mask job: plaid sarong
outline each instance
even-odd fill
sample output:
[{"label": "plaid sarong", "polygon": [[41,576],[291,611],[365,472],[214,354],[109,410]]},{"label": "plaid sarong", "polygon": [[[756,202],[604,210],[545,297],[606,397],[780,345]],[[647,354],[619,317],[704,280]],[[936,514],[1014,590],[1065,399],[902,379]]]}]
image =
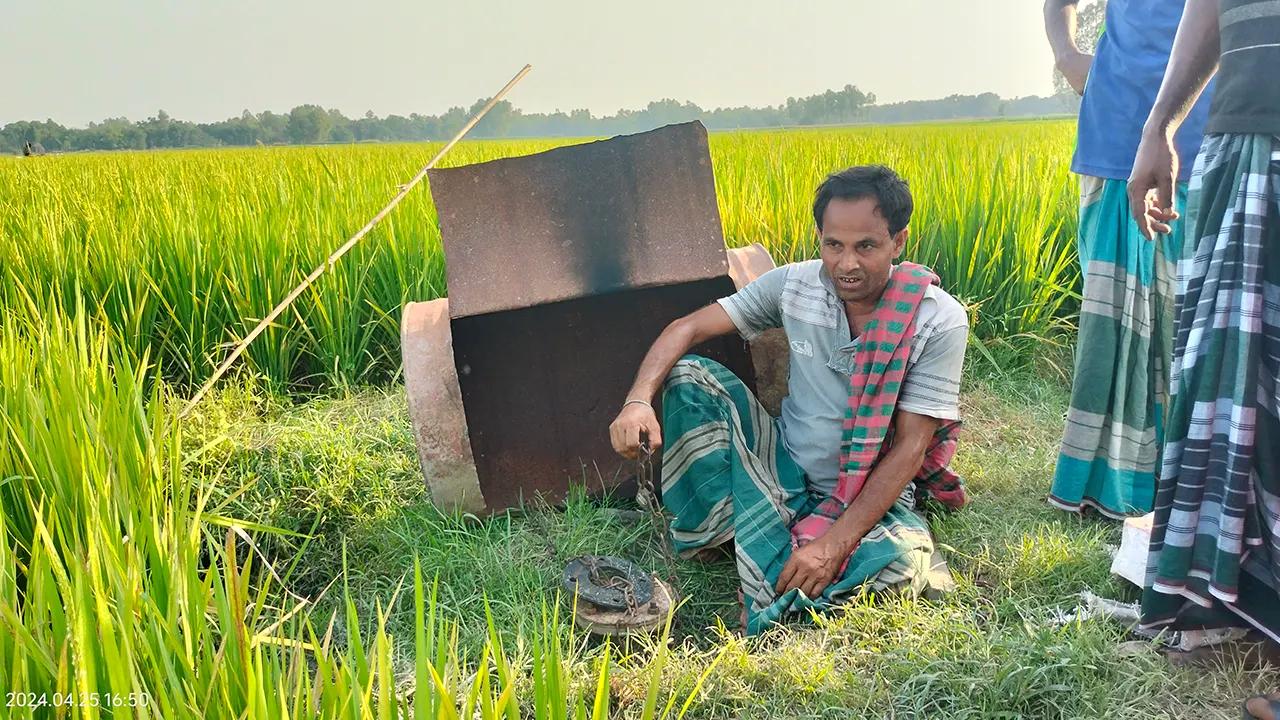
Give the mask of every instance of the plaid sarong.
[{"label": "plaid sarong", "polygon": [[[1081,175],[1077,248],[1083,275],[1083,294],[1070,403],[1048,500],[1052,506],[1076,513],[1088,506],[1115,520],[1152,511],[1167,395],[1168,366],[1172,355],[1175,264],[1181,253],[1185,223],[1181,219],[1171,222],[1172,233],[1147,241],[1130,214],[1125,181]],[[1177,184],[1175,205],[1185,218],[1186,183]]]},{"label": "plaid sarong", "polygon": [[[846,501],[811,493],[804,472],[785,449],[778,418],[772,418],[740,380],[719,363],[690,354],[677,363],[665,381],[662,398],[664,446],[662,461],[662,502],[673,517],[670,535],[681,557],[734,540],[738,573],[747,603],[747,633],[753,635],[790,615],[833,608],[863,589],[873,592],[896,589],[918,592],[924,589],[934,540],[922,518],[901,500],[864,536],[831,585],[817,598],[806,598],[798,589],[779,596],[774,587],[793,549],[801,543],[794,530],[798,520],[810,518],[824,506],[826,514],[847,506],[863,485],[873,463],[892,444],[891,417],[905,362],[891,366],[896,356],[903,360],[918,297],[909,311],[898,308],[897,282],[909,277],[921,296],[926,282],[894,272],[894,317],[863,330],[866,341],[856,357],[858,396],[849,416],[859,417],[863,406],[889,409],[874,431],[848,444],[849,448],[866,454],[841,453],[848,458],[836,491],[843,485]],[[965,503],[963,484],[947,465],[955,450],[957,423],[945,423],[935,435],[925,462],[915,479],[915,488],[927,497],[955,508]],[[831,521],[821,518],[823,532]]]},{"label": "plaid sarong", "polygon": [[1194,167],[1189,192],[1187,231],[1195,241],[1178,263],[1177,318],[1171,377],[1171,408],[1156,499],[1146,582],[1142,600],[1141,627],[1183,629],[1241,624],[1240,617],[1280,642],[1280,438],[1280,216],[1280,137],[1265,135],[1207,134]]}]

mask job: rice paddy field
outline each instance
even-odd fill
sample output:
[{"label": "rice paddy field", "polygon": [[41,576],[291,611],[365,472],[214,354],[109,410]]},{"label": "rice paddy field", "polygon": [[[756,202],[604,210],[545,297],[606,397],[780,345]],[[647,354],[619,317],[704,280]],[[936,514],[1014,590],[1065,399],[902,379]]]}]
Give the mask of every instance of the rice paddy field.
[{"label": "rice paddy field", "polygon": [[[254,149],[50,157],[36,163],[7,159],[0,176],[0,313],[23,316],[74,306],[81,296],[136,355],[148,349],[161,377],[183,388],[206,378],[221,359],[225,345],[241,337],[308,273],[362,225],[440,148],[424,145]],[[1071,124],[1056,122],[810,132],[713,134],[712,157],[727,246],[764,243],[779,263],[816,256],[811,208],[813,188],[828,172],[858,163],[881,162],[896,168],[912,184],[917,202],[908,257],[931,265],[948,280],[949,290],[972,305],[978,334],[985,338],[1048,337],[1069,319],[1075,303],[1072,297],[1075,188],[1066,168],[1074,136]],[[380,382],[394,376],[399,358],[399,310],[407,301],[437,298],[444,293],[443,252],[426,182],[247,352],[247,367],[283,388],[341,382]],[[459,144],[440,164],[449,166],[535,152],[554,146],[551,142],[483,142]]]},{"label": "rice paddy field", "polygon": [[[737,638],[732,565],[684,566],[679,571],[688,601],[661,637],[617,646],[574,633],[568,604],[555,594],[559,567],[576,553],[624,554],[660,567],[653,528],[623,501],[574,498],[565,508],[532,510],[483,522],[442,514],[427,502],[398,376],[400,307],[444,294],[444,257],[425,183],[253,344],[235,370],[186,421],[174,412],[258,319],[373,214],[439,149],[431,144],[129,153],[0,160],[0,685],[11,717],[299,718],[832,717],[1228,717],[1248,689],[1266,689],[1266,673],[1238,666],[1195,672],[1172,666],[1150,648],[1118,655],[1126,629],[1101,622],[1050,623],[1083,590],[1133,601],[1133,591],[1109,576],[1108,546],[1119,542],[1116,526],[1066,517],[1044,505],[1065,406],[1079,277],[1074,248],[1077,185],[1068,171],[1073,124],[1040,121],[712,134],[711,149],[727,246],[763,243],[779,263],[817,256],[810,207],[813,188],[829,171],[864,162],[887,163],[909,179],[917,201],[907,258],[931,265],[968,308],[974,329],[963,401],[969,426],[957,461],[975,498],[973,509],[935,521],[960,587],[945,599],[868,598],[833,616],[750,640]],[[461,143],[445,158],[446,166],[535,152],[571,141]]]}]

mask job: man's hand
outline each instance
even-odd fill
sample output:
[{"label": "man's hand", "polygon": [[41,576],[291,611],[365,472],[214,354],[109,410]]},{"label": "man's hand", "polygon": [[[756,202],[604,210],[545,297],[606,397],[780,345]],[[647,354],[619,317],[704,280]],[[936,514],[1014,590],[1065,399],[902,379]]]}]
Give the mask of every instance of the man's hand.
[{"label": "man's hand", "polygon": [[1172,231],[1168,223],[1180,217],[1174,208],[1174,186],[1178,171],[1178,161],[1171,132],[1150,133],[1144,132],[1135,159],[1131,175],[1127,184],[1131,214],[1145,238],[1152,241],[1154,233],[1168,234]]},{"label": "man's hand", "polygon": [[828,533],[795,550],[785,564],[775,588],[779,595],[798,588],[811,600],[817,599],[832,582],[847,556],[841,555]]},{"label": "man's hand", "polygon": [[1083,94],[1093,59],[1093,55],[1077,51],[1066,56],[1056,63],[1057,69],[1061,71],[1069,85],[1079,94]]},{"label": "man's hand", "polygon": [[647,433],[652,451],[656,452],[662,445],[661,430],[655,414],[650,405],[638,403],[626,404],[610,427],[611,442],[615,451],[627,459],[634,460],[638,455],[642,431]]},{"label": "man's hand", "polygon": [[[628,400],[649,401],[660,392],[665,379],[679,360],[695,346],[713,338],[735,332],[736,327],[728,314],[718,302],[711,302],[705,307],[670,323],[659,336],[645,356],[632,387],[626,396]],[[639,402],[625,403],[610,428],[611,444],[616,452],[630,460],[637,459],[641,431],[648,433],[651,450],[656,452],[662,445],[661,429],[651,406]]]}]

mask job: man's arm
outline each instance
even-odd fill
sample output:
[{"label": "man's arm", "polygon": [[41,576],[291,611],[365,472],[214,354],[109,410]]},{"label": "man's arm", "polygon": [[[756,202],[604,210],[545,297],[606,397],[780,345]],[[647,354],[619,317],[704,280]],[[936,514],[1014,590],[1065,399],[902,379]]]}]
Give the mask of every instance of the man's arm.
[{"label": "man's arm", "polygon": [[958,395],[968,342],[968,316],[958,302],[948,300],[940,303],[936,320],[942,329],[931,334],[913,367],[907,370],[899,390],[895,413],[893,443],[871,471],[862,490],[827,533],[794,552],[780,576],[778,591],[799,587],[810,597],[816,597],[829,585],[849,555],[884,516],[919,472],[933,437],[942,421],[959,418]]},{"label": "man's arm", "polygon": [[1046,34],[1054,54],[1055,66],[1061,71],[1068,82],[1077,93],[1082,95],[1094,56],[1080,51],[1076,42],[1077,22],[1077,7],[1079,0],[1046,0],[1043,9]]},{"label": "man's arm", "polygon": [[845,560],[856,548],[862,539],[886,514],[920,470],[931,440],[940,423],[939,419],[900,410],[896,417],[893,444],[872,470],[862,490],[841,516],[825,534],[793,552],[784,567],[776,587],[779,595],[797,587],[811,598],[816,598],[829,586]]},{"label": "man's arm", "polygon": [[1174,186],[1179,171],[1174,139],[1176,132],[1217,69],[1220,52],[1219,0],[1187,0],[1175,39],[1169,63],[1153,107],[1145,124],[1128,185],[1131,213],[1144,236],[1150,240],[1155,232],[1168,234],[1171,230],[1168,222],[1179,217],[1173,206]]},{"label": "man's arm", "polygon": [[724,308],[718,302],[712,304],[673,322],[664,329],[646,355],[626,400],[639,400],[644,402],[626,404],[610,427],[611,442],[615,450],[625,458],[635,459],[638,453],[641,433],[647,432],[652,449],[657,450],[662,444],[660,426],[650,404],[673,367],[691,348],[712,338],[736,332],[737,328]]},{"label": "man's arm", "polygon": [[841,561],[853,552],[859,542],[884,516],[919,472],[931,441],[940,424],[937,418],[900,410],[897,414],[893,444],[872,470],[863,489],[828,532]]},{"label": "man's arm", "polygon": [[[622,410],[610,427],[611,442],[616,452],[628,459],[635,459],[638,454],[641,432],[647,433],[653,451],[662,446],[662,440],[659,423],[652,408],[652,402],[674,365],[695,346],[710,339],[737,332],[749,340],[770,328],[781,327],[780,296],[788,274],[787,266],[782,266],[769,271],[752,281],[736,293],[672,323],[661,334],[643,360],[635,381],[625,400]],[[643,401],[626,404],[630,400]]]}]

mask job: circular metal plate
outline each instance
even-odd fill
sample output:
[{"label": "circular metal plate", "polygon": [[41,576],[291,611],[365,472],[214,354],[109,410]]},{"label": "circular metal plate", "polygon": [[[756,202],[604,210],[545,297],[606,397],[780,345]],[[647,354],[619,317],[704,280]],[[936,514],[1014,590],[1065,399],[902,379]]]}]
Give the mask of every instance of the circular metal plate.
[{"label": "circular metal plate", "polygon": [[668,619],[674,600],[674,592],[671,587],[655,576],[651,576],[654,588],[652,601],[633,610],[610,610],[597,607],[584,602],[578,604],[575,615],[575,621],[578,627],[600,636],[623,636],[635,633],[651,633],[658,630]]},{"label": "circular metal plate", "polygon": [[[566,566],[563,576],[564,587],[570,592],[574,593],[582,600],[601,608],[623,610],[648,603],[653,597],[652,579],[646,573],[633,563],[618,557],[589,555],[575,558]],[[626,587],[630,589],[630,593],[625,592]]]}]

